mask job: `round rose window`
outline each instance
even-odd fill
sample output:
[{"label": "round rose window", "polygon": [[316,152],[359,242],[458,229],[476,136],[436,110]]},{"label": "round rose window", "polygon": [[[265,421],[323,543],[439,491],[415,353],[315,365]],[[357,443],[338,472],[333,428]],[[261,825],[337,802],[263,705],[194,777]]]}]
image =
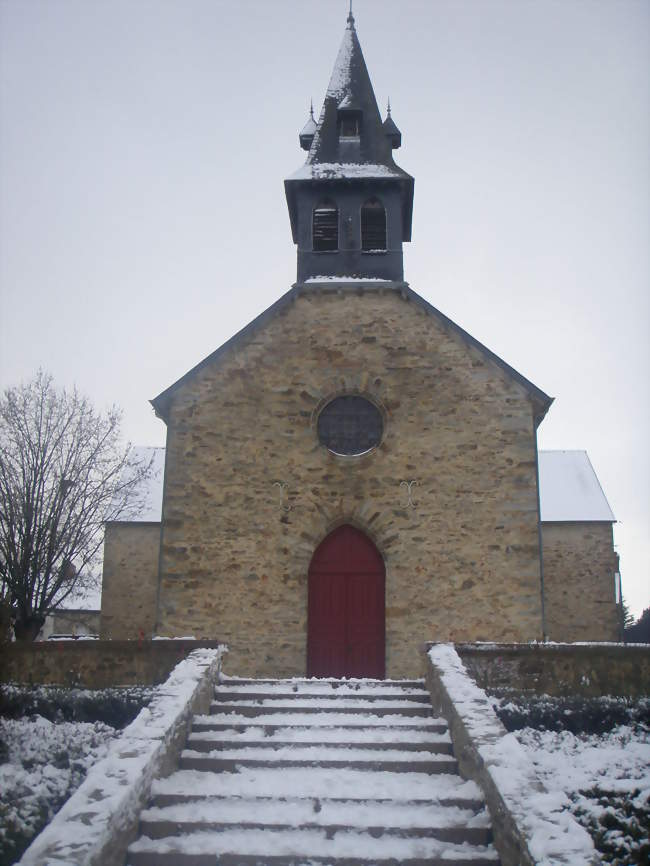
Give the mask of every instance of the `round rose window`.
[{"label": "round rose window", "polygon": [[362,454],[374,448],[380,443],[383,431],[383,420],[381,412],[372,402],[358,395],[347,395],[334,398],[323,408],[318,417],[317,427],[319,442],[335,454],[352,456]]}]

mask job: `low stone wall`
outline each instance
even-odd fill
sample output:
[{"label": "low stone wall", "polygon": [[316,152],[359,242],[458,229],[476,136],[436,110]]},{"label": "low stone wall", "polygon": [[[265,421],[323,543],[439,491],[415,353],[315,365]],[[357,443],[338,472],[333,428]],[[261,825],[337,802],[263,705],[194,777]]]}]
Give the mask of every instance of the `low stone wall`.
[{"label": "low stone wall", "polygon": [[557,696],[599,697],[606,695],[635,698],[650,695],[650,645],[600,644],[548,644],[456,644],[456,649],[467,669],[480,687],[489,691],[510,690]]},{"label": "low stone wall", "polygon": [[447,720],[462,777],[475,782],[483,791],[491,819],[495,843],[502,866],[594,866],[601,861],[588,834],[575,820],[568,809],[568,798],[549,793],[538,778],[532,764],[513,734],[507,732],[495,713],[485,692],[473,681],[454,646],[450,644],[430,645],[427,655],[427,681],[434,710]]},{"label": "low stone wall", "polygon": [[125,860],[127,847],[137,835],[140,812],[148,801],[153,780],[169,774],[176,768],[180,753],[186,742],[193,714],[208,712],[214,692],[214,685],[219,675],[222,648],[197,650],[177,665],[149,706],[143,709],[136,718],[111,745],[107,757],[92,768],[81,785],[44,830],[32,843],[19,862],[20,866],[122,866]]},{"label": "low stone wall", "polygon": [[48,684],[96,689],[117,686],[158,684],[164,681],[176,664],[198,648],[217,648],[221,644],[217,641],[189,640],[113,641],[88,641],[80,640],[41,642],[25,644],[15,643],[4,645],[0,654],[0,682],[10,682],[33,685]]}]

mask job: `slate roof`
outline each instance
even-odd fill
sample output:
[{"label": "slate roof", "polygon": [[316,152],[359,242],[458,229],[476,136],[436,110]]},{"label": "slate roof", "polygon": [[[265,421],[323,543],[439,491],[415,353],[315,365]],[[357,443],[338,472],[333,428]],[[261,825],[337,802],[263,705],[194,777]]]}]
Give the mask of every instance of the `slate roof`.
[{"label": "slate roof", "polygon": [[[293,240],[297,243],[297,186],[306,181],[354,181],[370,179],[376,181],[399,183],[403,205],[403,241],[411,241],[414,178],[393,162],[392,127],[387,130],[383,124],[356,30],[354,18],[350,12],[344,34],[334,66],[312,142],[305,164],[285,180],[285,189],[292,228]],[[339,136],[339,112],[343,111],[361,111],[362,125],[358,145]]]},{"label": "slate roof", "polygon": [[[542,522],[614,522],[615,518],[600,485],[586,452],[578,450],[566,451],[539,451],[539,462],[541,517]],[[163,471],[154,474],[147,483],[147,500],[150,504],[150,509],[131,521],[136,523],[160,521],[162,511]],[[165,448],[149,448],[140,446],[137,450],[144,460],[152,454],[159,467],[163,467]]]},{"label": "slate roof", "polygon": [[356,30],[353,16],[350,14],[326,93],[313,142],[306,161],[307,166],[341,163],[338,124],[338,113],[340,109],[361,111],[363,116],[363,130],[359,157],[352,162],[369,165],[387,167],[393,176],[413,179],[393,162],[391,143],[385,132],[372,85]]}]

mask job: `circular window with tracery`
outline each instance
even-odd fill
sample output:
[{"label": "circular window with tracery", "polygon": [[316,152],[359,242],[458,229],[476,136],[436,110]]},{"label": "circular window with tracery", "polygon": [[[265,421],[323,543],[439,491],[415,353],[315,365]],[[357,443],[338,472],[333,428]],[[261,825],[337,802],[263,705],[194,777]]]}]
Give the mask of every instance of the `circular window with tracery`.
[{"label": "circular window with tracery", "polygon": [[350,456],[360,455],[373,449],[380,443],[383,432],[383,420],[381,412],[376,405],[366,398],[356,395],[338,396],[325,405],[318,416],[317,429],[319,442],[335,454]]}]

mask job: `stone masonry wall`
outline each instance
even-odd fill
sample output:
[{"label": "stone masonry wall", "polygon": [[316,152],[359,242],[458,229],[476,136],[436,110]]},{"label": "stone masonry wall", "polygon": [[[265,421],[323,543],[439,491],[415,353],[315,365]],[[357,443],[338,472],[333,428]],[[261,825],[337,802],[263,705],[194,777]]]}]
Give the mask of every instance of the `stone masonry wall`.
[{"label": "stone masonry wall", "polygon": [[125,641],[121,640],[60,640],[62,641],[25,643],[15,642],[4,646],[0,655],[0,683],[44,684],[95,689],[124,686],[158,684],[164,681],[176,664],[196,649],[220,647],[220,641],[164,640]]},{"label": "stone masonry wall", "polygon": [[615,641],[619,639],[619,617],[615,599],[614,576],[618,564],[613,547],[611,523],[543,523],[542,530],[546,631],[549,639],[555,641]]},{"label": "stone masonry wall", "polygon": [[456,649],[468,671],[480,686],[490,693],[508,691],[557,696],[601,697],[606,695],[633,698],[650,697],[650,646],[611,644],[597,644],[467,645],[456,645]]},{"label": "stone masonry wall", "polygon": [[157,600],[160,535],[160,523],[111,523],[106,526],[102,588],[102,602],[100,626],[100,637],[104,640],[110,639],[115,640],[150,638],[154,629]]},{"label": "stone masonry wall", "polygon": [[[229,645],[226,670],[243,675],[301,675],[306,672],[307,572],[316,545],[336,526],[350,522],[372,537],[386,563],[386,645],[388,677],[409,676],[422,671],[418,649],[424,640],[525,640],[542,638],[535,449],[532,408],[523,387],[423,309],[392,291],[363,293],[357,291],[304,295],[215,361],[206,363],[176,388],[169,415],[162,537],[158,633],[167,636],[193,634],[198,638],[217,635]],[[337,457],[318,444],[316,414],[328,399],[340,393],[364,393],[380,407],[385,419],[384,439],[376,450],[359,457]],[[411,506],[404,482],[415,481]]]}]

